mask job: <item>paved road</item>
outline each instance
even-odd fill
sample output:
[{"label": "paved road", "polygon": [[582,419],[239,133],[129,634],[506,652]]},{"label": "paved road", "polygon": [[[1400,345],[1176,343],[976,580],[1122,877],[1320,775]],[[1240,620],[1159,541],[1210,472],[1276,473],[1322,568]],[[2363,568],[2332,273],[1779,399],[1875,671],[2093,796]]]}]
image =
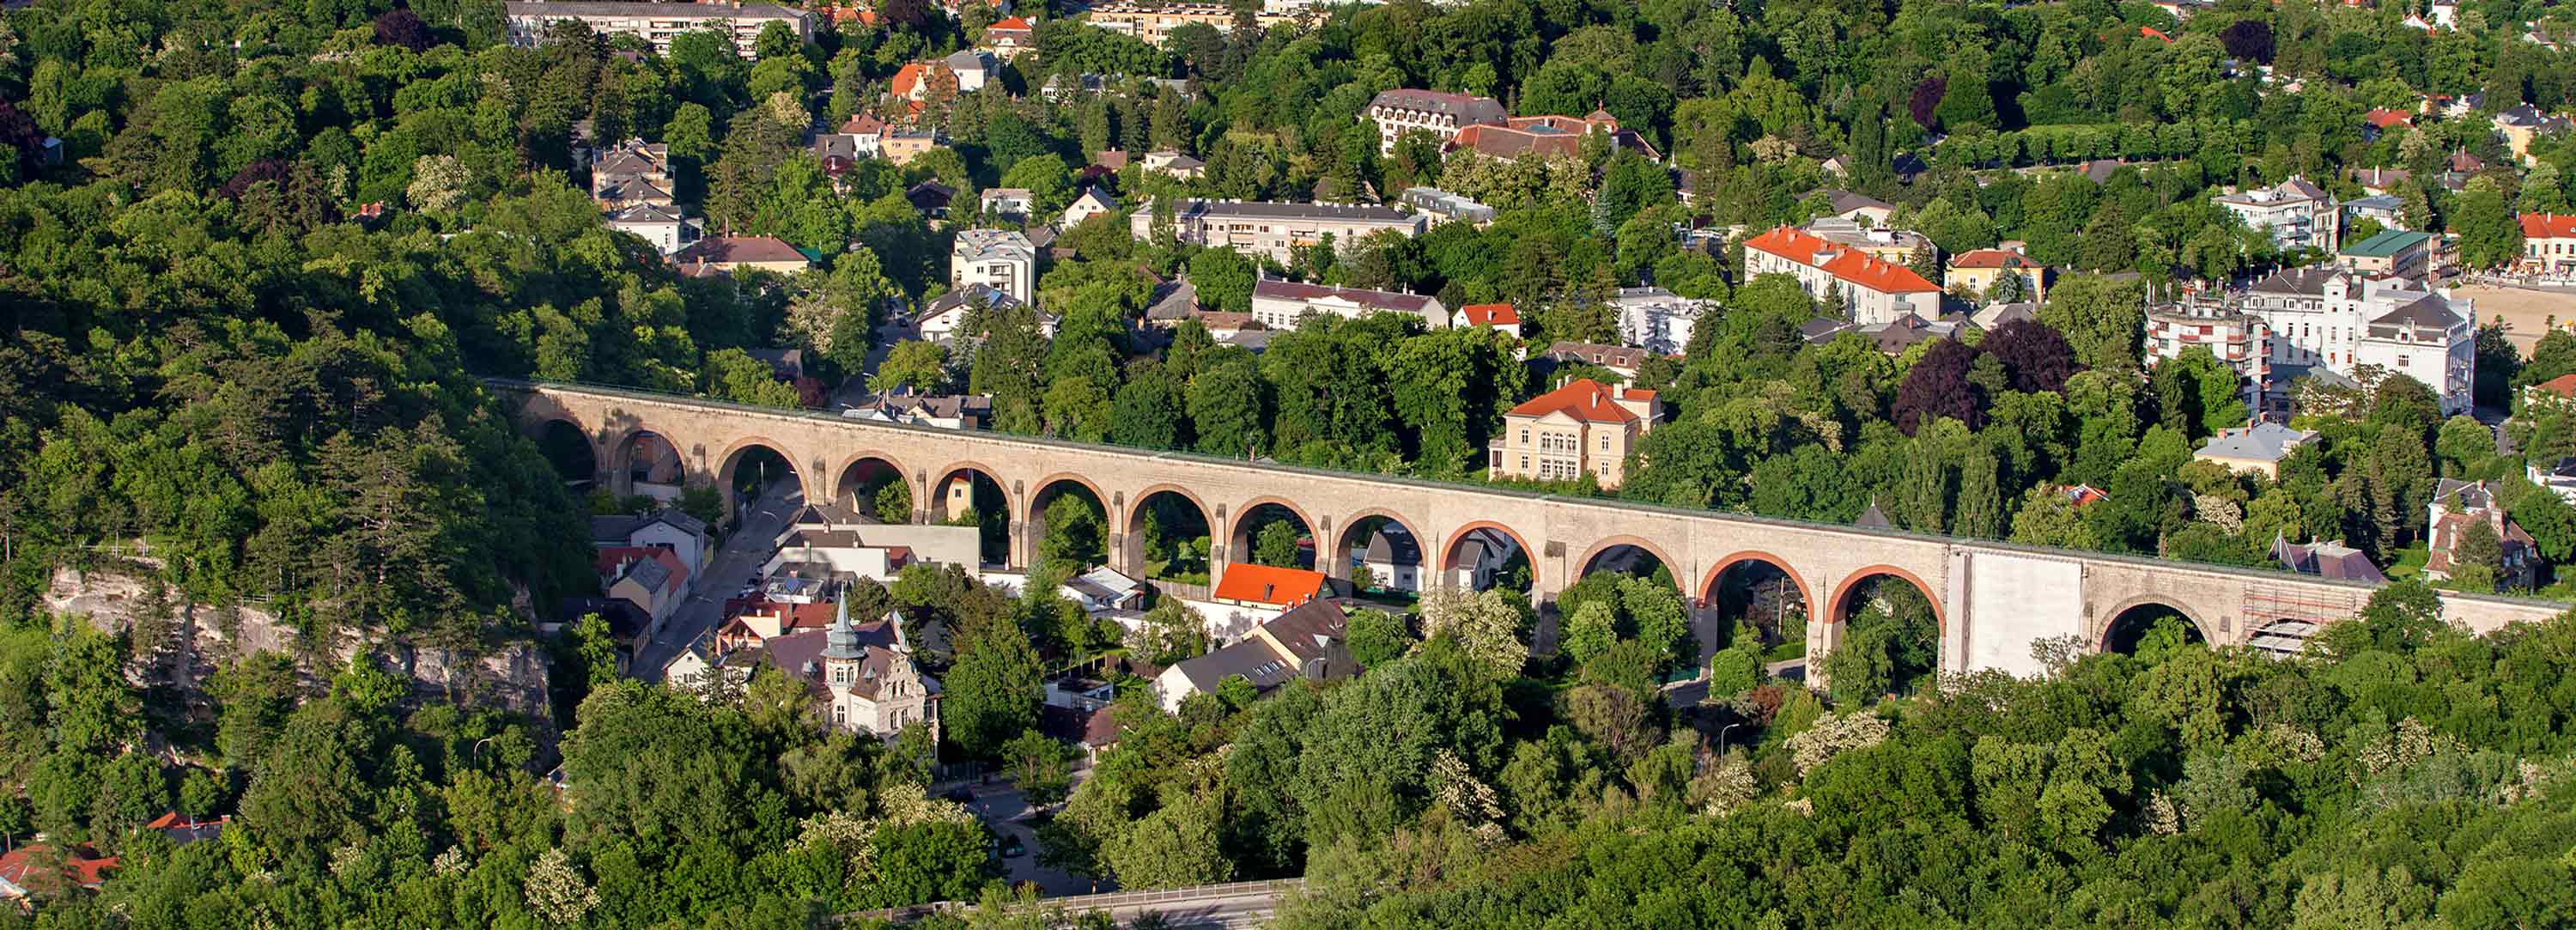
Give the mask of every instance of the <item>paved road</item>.
[{"label": "paved road", "polygon": [[1036,883],[1045,898],[1091,894],[1098,890],[1087,880],[1064,872],[1041,868],[1038,863],[1039,840],[1026,819],[1032,812],[1024,794],[1014,785],[1002,783],[988,786],[976,786],[976,799],[965,806],[998,833],[1019,838],[1024,855],[1003,859],[1007,881],[1015,887],[1023,883]]},{"label": "paved road", "polygon": [[790,515],[803,504],[796,480],[787,478],[772,483],[744,516],[740,527],[728,537],[693,588],[690,597],[663,626],[662,630],[642,651],[632,669],[633,677],[648,681],[658,681],[663,667],[696,639],[722,621],[723,602],[735,595],[774,553],[774,543]]}]

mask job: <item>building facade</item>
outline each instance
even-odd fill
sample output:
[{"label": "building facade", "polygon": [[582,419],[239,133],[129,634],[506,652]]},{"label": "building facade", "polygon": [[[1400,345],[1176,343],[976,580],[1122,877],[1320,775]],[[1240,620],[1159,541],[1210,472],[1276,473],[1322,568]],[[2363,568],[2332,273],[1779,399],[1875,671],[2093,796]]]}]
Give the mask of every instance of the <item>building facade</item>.
[{"label": "building facade", "polygon": [[2521,273],[2557,277],[2576,277],[2576,214],[2524,213],[2519,218],[2524,240],[2524,252],[2515,269]]},{"label": "building facade", "polygon": [[950,287],[961,290],[971,285],[983,285],[1021,302],[1033,302],[1036,256],[1034,247],[1025,234],[1014,230],[988,229],[969,229],[959,231],[952,245]]},{"label": "building facade", "polygon": [[2144,350],[2150,364],[2177,358],[2194,347],[2207,349],[2217,360],[2234,368],[2245,381],[2249,407],[2261,409],[2259,393],[2271,378],[2271,330],[2262,317],[2238,312],[2219,300],[2202,299],[2151,308],[2146,315]]},{"label": "building facade", "polygon": [[2300,268],[2281,271],[2255,284],[2238,300],[2237,310],[2262,320],[2272,334],[2270,364],[2318,365],[2351,378],[2367,366],[2412,378],[2430,387],[2441,399],[2443,414],[2463,412],[2469,409],[2474,360],[2474,309],[2469,300],[2421,290],[2396,277],[2373,278],[2334,269]]},{"label": "building facade", "polygon": [[1397,140],[1409,132],[1427,132],[1437,138],[1445,148],[1467,126],[1504,124],[1508,117],[1500,102],[1492,98],[1449,92],[1399,88],[1380,92],[1362,113],[1377,124],[1381,140],[1381,155],[1391,154]]},{"label": "building facade", "polygon": [[1794,277],[1811,297],[1829,304],[1829,310],[1864,326],[1883,325],[1909,314],[1928,320],[1940,317],[1941,289],[1907,267],[1798,229],[1780,226],[1745,241],[1746,274],[1784,274]]},{"label": "building facade", "polygon": [[810,16],[802,10],[763,4],[639,2],[509,2],[504,4],[507,37],[514,46],[532,48],[541,44],[550,25],[560,21],[579,21],[598,33],[635,35],[651,45],[657,54],[669,55],[674,38],[701,29],[714,29],[729,34],[739,55],[747,60],[757,59],[757,37],[771,22],[784,25],[801,41],[811,40]]},{"label": "building facade", "polygon": [[1489,477],[1529,480],[1576,480],[1589,475],[1604,489],[1621,484],[1628,455],[1661,415],[1661,404],[1653,391],[1610,386],[1590,379],[1578,379],[1509,410],[1501,433],[1489,446]]},{"label": "building facade", "polygon": [[1273,330],[1294,330],[1302,320],[1311,315],[1335,316],[1355,320],[1379,314],[1393,314],[1421,320],[1427,329],[1447,328],[1450,322],[1448,309],[1434,296],[1409,293],[1327,286],[1265,278],[1257,281],[1250,303],[1252,319]]},{"label": "building facade", "polygon": [[1699,319],[1717,307],[1717,301],[1686,298],[1660,287],[1620,288],[1610,301],[1622,340],[1626,345],[1657,354],[1679,354],[1688,342]]},{"label": "building facade", "polygon": [[2339,249],[2340,206],[2335,197],[2296,174],[2275,187],[2216,195],[2213,201],[2239,218],[2249,228],[2265,231],[2279,249],[2314,248],[2331,254]]},{"label": "building facade", "polygon": [[[1319,245],[1328,234],[1341,250],[1374,233],[1391,230],[1408,237],[1419,236],[1427,226],[1425,218],[1380,206],[1197,199],[1178,200],[1171,214],[1176,239],[1207,247],[1222,247],[1269,257],[1285,266],[1294,260],[1293,249]],[[1139,209],[1130,218],[1132,236],[1142,241],[1151,238],[1156,209]]]}]

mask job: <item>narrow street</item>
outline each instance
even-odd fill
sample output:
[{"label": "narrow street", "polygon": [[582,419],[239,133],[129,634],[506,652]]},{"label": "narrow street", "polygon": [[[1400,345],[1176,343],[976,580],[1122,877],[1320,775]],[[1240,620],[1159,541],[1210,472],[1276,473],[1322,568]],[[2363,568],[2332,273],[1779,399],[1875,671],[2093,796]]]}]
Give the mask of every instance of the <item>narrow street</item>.
[{"label": "narrow street", "polygon": [[790,476],[771,483],[724,542],[699,579],[691,585],[691,595],[643,650],[631,670],[631,676],[646,681],[659,681],[663,667],[699,637],[722,621],[723,603],[736,595],[773,554],[775,541],[791,515],[804,504],[798,482]]}]

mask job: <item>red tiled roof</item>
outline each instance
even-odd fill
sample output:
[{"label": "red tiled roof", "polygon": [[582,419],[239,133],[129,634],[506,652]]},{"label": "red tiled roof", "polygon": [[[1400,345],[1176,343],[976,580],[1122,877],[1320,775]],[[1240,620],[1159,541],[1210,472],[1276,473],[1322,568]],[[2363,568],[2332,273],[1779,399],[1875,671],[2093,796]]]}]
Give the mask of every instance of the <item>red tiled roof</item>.
[{"label": "red tiled roof", "polygon": [[1779,226],[1753,237],[1745,242],[1745,248],[1760,250],[1806,264],[1814,264],[1813,258],[1816,253],[1827,248],[1828,244],[1822,239],[1786,226]]},{"label": "red tiled roof", "polygon": [[992,31],[1012,31],[1027,32],[1033,29],[1032,24],[1024,18],[1013,16],[994,22],[987,27],[988,33]]},{"label": "red tiled roof", "polygon": [[1936,292],[1940,289],[1906,266],[1886,261],[1855,251],[1844,251],[1821,266],[1826,272],[1846,282],[1883,293]]},{"label": "red tiled roof", "polygon": [[1469,326],[1517,325],[1522,321],[1511,303],[1487,303],[1485,304],[1469,304],[1462,307],[1461,311]]},{"label": "red tiled roof", "polygon": [[1622,392],[1598,381],[1586,378],[1574,380],[1559,388],[1520,404],[1510,411],[1511,416],[1543,417],[1562,412],[1578,420],[1609,423],[1625,423],[1640,419],[1636,413],[1616,403],[1616,399],[1651,400],[1654,392],[1632,389]]},{"label": "red tiled roof", "polygon": [[2383,129],[2412,122],[2412,114],[2388,109],[2374,109],[2365,114],[2365,120],[2373,125]]},{"label": "red tiled roof", "polygon": [[927,69],[923,63],[911,62],[902,66],[890,81],[890,93],[899,97],[911,97],[926,79]]},{"label": "red tiled roof", "polygon": [[842,134],[855,135],[879,135],[886,126],[883,122],[869,113],[859,112],[852,115],[842,126],[840,130]]},{"label": "red tiled roof", "polygon": [[649,559],[660,563],[669,572],[671,580],[669,586],[675,589],[684,585],[688,570],[671,550],[659,547],[641,546],[602,547],[596,551],[595,564],[598,571],[603,574],[618,570],[632,560]]},{"label": "red tiled roof", "polygon": [[2172,37],[2163,32],[2152,27],[2142,26],[2138,28],[2141,36],[2160,40],[2169,43],[2174,41]]},{"label": "red tiled roof", "polygon": [[2576,374],[2567,374],[2532,386],[2533,389],[2576,400]]},{"label": "red tiled roof", "polygon": [[1254,602],[1287,607],[1303,603],[1317,596],[1321,590],[1326,577],[1320,572],[1247,563],[1229,564],[1212,595],[1219,600]]},{"label": "red tiled roof", "polygon": [[1951,260],[1950,267],[1962,269],[2000,269],[2006,267],[2007,261],[2018,261],[2023,268],[2034,265],[2027,257],[2017,253],[2000,249],[1979,249],[1957,255]]},{"label": "red tiled roof", "polygon": [[[75,845],[68,848],[62,855],[65,877],[82,887],[95,887],[103,883],[106,872],[118,868],[118,857],[99,857],[91,847]],[[38,861],[50,854],[52,847],[45,842],[31,842],[0,856],[0,879],[23,888],[42,884],[42,880],[34,877]]]},{"label": "red tiled roof", "polygon": [[2576,238],[2576,214],[2524,213],[2519,216],[2524,238],[2531,239]]}]

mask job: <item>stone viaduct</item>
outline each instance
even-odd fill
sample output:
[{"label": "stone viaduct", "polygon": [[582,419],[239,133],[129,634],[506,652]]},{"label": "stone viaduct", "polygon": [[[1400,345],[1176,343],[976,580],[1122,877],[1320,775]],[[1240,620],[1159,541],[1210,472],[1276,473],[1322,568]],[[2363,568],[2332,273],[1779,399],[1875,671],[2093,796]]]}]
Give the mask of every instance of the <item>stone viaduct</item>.
[{"label": "stone viaduct", "polygon": [[[1865,582],[1888,577],[1915,585],[1931,600],[1940,623],[1940,669],[2036,673],[2035,641],[2071,637],[2089,648],[2103,648],[2117,619],[2139,608],[2162,607],[2182,614],[2213,644],[2238,645],[2354,616],[2373,590],[2369,585],[2299,575],[1677,508],[979,432],[898,425],[602,387],[494,380],[524,431],[535,437],[570,427],[587,443],[601,478],[623,492],[639,444],[656,435],[669,443],[688,482],[730,487],[748,452],[765,447],[792,465],[811,499],[845,499],[861,480],[907,482],[919,522],[937,518],[981,476],[999,488],[1009,510],[1010,564],[1024,567],[1035,553],[1042,509],[1055,495],[1080,486],[1105,507],[1110,556],[1122,571],[1138,573],[1142,558],[1128,539],[1149,498],[1169,492],[1195,504],[1209,526],[1211,578],[1247,546],[1251,512],[1284,510],[1310,529],[1319,553],[1342,551],[1348,527],[1380,517],[1400,524],[1421,544],[1425,584],[1444,583],[1466,537],[1507,538],[1530,558],[1534,598],[1548,602],[1613,550],[1635,546],[1668,567],[1688,598],[1709,598],[1728,571],[1761,562],[1784,573],[1817,621],[1806,625],[1810,657],[1829,653]],[[2445,594],[2445,618],[2480,632],[2553,615],[2566,605],[2525,599]],[[1346,559],[1318,558],[1331,571]]]}]

